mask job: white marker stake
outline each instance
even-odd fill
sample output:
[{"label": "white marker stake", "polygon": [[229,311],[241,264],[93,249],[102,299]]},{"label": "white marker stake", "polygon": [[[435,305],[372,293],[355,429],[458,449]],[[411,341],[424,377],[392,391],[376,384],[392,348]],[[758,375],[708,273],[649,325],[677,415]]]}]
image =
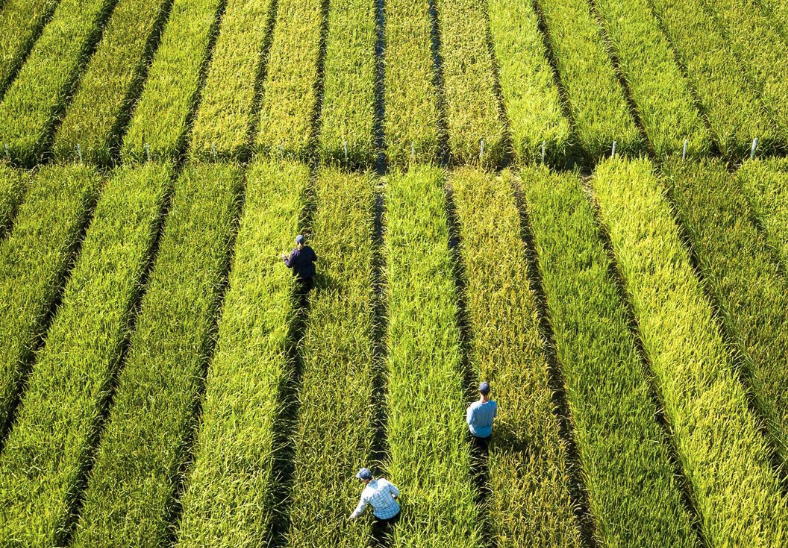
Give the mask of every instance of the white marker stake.
[{"label": "white marker stake", "polygon": [[344,155],[346,164],[348,161],[348,157],[347,140],[343,141]]},{"label": "white marker stake", "polygon": [[616,150],[616,141],[613,141],[612,148],[611,158],[615,158]]},{"label": "white marker stake", "polygon": [[480,140],[480,161],[483,161],[484,153],[484,142],[483,140],[484,139]]},{"label": "white marker stake", "polygon": [[541,149],[541,159],[543,165],[545,161],[546,144],[546,141],[543,141]]},{"label": "white marker stake", "polygon": [[413,141],[412,140],[411,147],[411,161],[414,162],[415,162],[415,146]]},{"label": "white marker stake", "polygon": [[688,145],[688,141],[686,138],[684,142],[683,149],[682,160],[684,161],[686,158],[687,151]]},{"label": "white marker stake", "polygon": [[5,151],[6,155],[10,162],[10,155],[9,148],[7,144],[5,144]]},{"label": "white marker stake", "polygon": [[753,141],[751,149],[750,159],[753,160],[755,156],[758,143],[758,138],[756,137]]},{"label": "white marker stake", "polygon": [[83,162],[81,147],[79,143],[77,145],[77,150],[80,164],[81,163]]},{"label": "white marker stake", "polygon": [[217,152],[215,147],[215,143],[212,143],[211,147],[213,159],[216,160],[217,156]]},{"label": "white marker stake", "polygon": [[147,143],[145,143],[145,150],[148,163],[149,161],[150,163],[150,151],[149,144]]}]

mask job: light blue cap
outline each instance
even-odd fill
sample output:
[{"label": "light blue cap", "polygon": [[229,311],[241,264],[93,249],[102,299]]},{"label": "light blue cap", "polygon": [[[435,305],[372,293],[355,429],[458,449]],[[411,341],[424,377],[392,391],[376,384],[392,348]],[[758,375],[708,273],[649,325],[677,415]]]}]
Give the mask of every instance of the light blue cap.
[{"label": "light blue cap", "polygon": [[372,480],[373,476],[371,471],[367,468],[361,468],[357,474],[356,473],[356,478],[360,479],[361,480]]}]

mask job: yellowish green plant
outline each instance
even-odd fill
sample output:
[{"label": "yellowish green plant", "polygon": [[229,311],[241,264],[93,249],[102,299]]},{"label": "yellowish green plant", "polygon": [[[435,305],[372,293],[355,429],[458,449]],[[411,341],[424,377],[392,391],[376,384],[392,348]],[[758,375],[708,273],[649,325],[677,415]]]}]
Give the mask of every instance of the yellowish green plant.
[{"label": "yellowish green plant", "polygon": [[744,189],[756,219],[763,229],[764,234],[769,245],[777,252],[784,268],[788,268],[788,159],[769,159],[745,162],[738,172],[737,176],[740,186]]}]

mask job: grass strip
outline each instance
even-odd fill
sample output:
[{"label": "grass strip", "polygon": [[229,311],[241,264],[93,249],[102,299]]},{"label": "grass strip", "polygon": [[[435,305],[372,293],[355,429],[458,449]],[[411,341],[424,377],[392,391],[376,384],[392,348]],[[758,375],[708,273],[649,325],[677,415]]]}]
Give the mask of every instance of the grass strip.
[{"label": "grass strip", "polygon": [[139,169],[123,168],[112,177],[96,207],[95,217],[86,235],[82,250],[65,290],[62,304],[48,332],[47,343],[39,355],[20,406],[16,423],[7,440],[0,462],[0,544],[9,545],[43,546],[64,545],[73,524],[73,511],[84,481],[83,475],[100,433],[101,416],[106,412],[113,377],[118,367],[131,326],[131,318],[159,225],[170,176],[171,168],[150,163]]},{"label": "grass strip", "polygon": [[122,153],[124,161],[143,160],[147,157],[146,145],[152,159],[175,159],[184,148],[189,127],[189,117],[199,95],[201,72],[209,57],[211,38],[215,32],[224,0],[174,0],[168,21],[153,59],[143,91],[131,120],[123,142]]},{"label": "grass strip", "polygon": [[428,0],[385,0],[385,102],[386,108],[384,124],[385,145],[388,162],[394,166],[406,166],[410,163],[437,161],[440,156],[443,131],[440,121],[434,62],[431,45],[432,39],[431,31],[432,27]]},{"label": "grass strip", "polygon": [[437,1],[438,21],[441,33],[440,48],[449,146],[451,159],[456,164],[474,164],[496,168],[504,162],[506,154],[506,129],[501,121],[494,62],[488,43],[488,20],[484,3],[472,0]]},{"label": "grass strip", "polygon": [[78,90],[55,136],[53,147],[55,158],[61,161],[78,161],[77,145],[81,146],[82,159],[104,166],[110,165],[119,151],[121,135],[130,115],[131,108],[141,88],[151,55],[161,29],[172,5],[172,0],[128,0],[119,2],[108,21],[96,50],[78,84]]},{"label": "grass strip", "polygon": [[488,0],[488,11],[491,37],[498,67],[503,103],[507,116],[511,143],[517,163],[524,164],[541,159],[541,146],[545,143],[545,159],[562,163],[569,153],[571,134],[569,123],[562,112],[561,101],[547,57],[544,41],[538,27],[538,19],[530,0]]},{"label": "grass strip", "polygon": [[29,185],[29,174],[23,171],[16,170],[4,165],[0,165],[0,238],[3,238],[11,228],[16,212],[24,197],[24,195]]},{"label": "grass strip", "polygon": [[360,483],[354,477],[357,468],[368,465],[373,437],[373,410],[371,406],[373,388],[372,243],[375,199],[372,176],[326,169],[317,176],[312,245],[321,256],[316,290],[311,295],[309,316],[302,347],[303,365],[298,428],[295,437],[294,479],[289,518],[288,546],[344,546],[367,547],[369,538],[369,522],[355,523],[346,519],[358,502]]},{"label": "grass strip", "polygon": [[745,162],[737,174],[737,178],[748,199],[757,223],[763,228],[763,232],[769,245],[776,251],[783,265],[783,269],[788,269],[788,159],[770,159]]},{"label": "grass strip", "polygon": [[747,152],[754,137],[758,137],[763,148],[771,151],[777,143],[777,134],[762,105],[750,86],[744,74],[736,63],[731,61],[734,57],[730,44],[719,31],[715,22],[703,9],[701,0],[691,0],[680,4],[670,0],[650,0],[654,12],[660,21],[662,28],[674,47],[679,61],[685,68],[687,77],[699,100],[703,114],[707,117],[714,139],[723,155],[731,158],[741,156]]},{"label": "grass strip", "polygon": [[260,117],[260,130],[257,137],[257,149],[262,153],[306,159],[314,143],[313,122],[319,106],[320,67],[324,25],[327,16],[328,0],[278,0],[277,17],[270,53]]},{"label": "grass strip", "polygon": [[[35,165],[49,146],[56,123],[69,101],[80,72],[101,34],[103,25],[118,0],[61,0],[54,12],[51,20],[45,27],[16,78],[7,90],[0,105],[0,140],[8,146],[8,155],[16,161],[27,166]],[[120,0],[122,4],[134,0]]]},{"label": "grass strip", "polygon": [[98,194],[100,178],[96,171],[85,166],[54,167],[48,166],[41,169],[30,182],[26,197],[17,214],[12,232],[0,244],[0,432],[5,432],[11,412],[33,356],[33,352],[43,336],[66,273],[77,249],[80,236],[87,222]]},{"label": "grass strip", "polygon": [[226,6],[208,74],[202,94],[202,100],[193,125],[190,151],[192,158],[211,159],[215,156],[223,158],[238,158],[247,157],[249,153],[249,137],[254,118],[256,83],[264,62],[265,45],[270,39],[270,23],[276,4],[276,0],[229,0]]},{"label": "grass strip", "polygon": [[594,159],[610,154],[613,141],[617,142],[616,149],[621,154],[637,154],[645,149],[643,139],[628,106],[623,90],[602,40],[602,30],[597,19],[593,16],[587,0],[534,0],[544,19],[547,29],[548,39],[552,48],[561,82],[565,91],[580,146],[589,159]]},{"label": "grass strip", "polygon": [[700,282],[694,274],[662,187],[647,159],[633,162],[607,161],[596,168],[595,181],[596,194],[641,332],[643,345],[650,360],[658,389],[664,400],[665,414],[672,429],[677,452],[694,497],[704,535],[710,546],[746,545],[755,547],[780,546],[788,530],[788,513],[778,480],[770,464],[770,453],[757,421],[748,408],[748,399],[713,317],[713,311]]},{"label": "grass strip", "polygon": [[493,397],[500,406],[489,454],[489,474],[491,486],[490,520],[493,532],[493,543],[500,548],[522,546],[580,547],[580,537],[569,494],[565,447],[560,440],[558,422],[553,412],[553,403],[547,361],[538,327],[535,299],[529,287],[525,250],[521,236],[520,218],[513,191],[511,174],[506,172],[500,177],[469,169],[462,169],[454,173],[450,181],[458,218],[465,280],[465,299],[473,337],[470,342],[471,365],[493,386]]},{"label": "grass strip", "polygon": [[394,546],[479,546],[481,541],[479,518],[470,479],[470,450],[464,421],[465,399],[453,264],[450,250],[443,172],[438,168],[416,167],[404,175],[396,174],[389,178],[386,191],[387,210],[385,244],[389,323],[386,338],[388,353],[387,435],[390,450],[389,479],[401,490],[403,502],[402,518],[395,529]]},{"label": "grass strip", "polygon": [[289,328],[295,312],[292,296],[292,274],[282,265],[279,254],[297,231],[310,172],[307,167],[297,163],[263,161],[253,163],[248,174],[245,203],[219,329],[217,348],[207,377],[201,424],[194,451],[194,462],[182,501],[184,507],[177,546],[247,547],[266,543],[274,510],[270,505],[269,488],[273,478],[274,441],[276,422],[282,402],[278,400],[280,388],[290,377],[292,366],[288,357],[290,345]]},{"label": "grass strip", "polygon": [[683,150],[684,140],[688,141],[687,154],[693,156],[705,155],[709,151],[710,137],[695,105],[688,83],[683,75],[667,40],[662,32],[647,0],[635,0],[626,4],[610,0],[593,0],[603,21],[611,46],[618,58],[620,71],[628,84],[632,99],[636,105],[647,137],[658,157],[680,154]]},{"label": "grass strip", "polygon": [[603,546],[675,547],[696,548],[701,546],[692,527],[690,516],[683,508],[681,489],[671,462],[664,433],[655,419],[658,409],[651,395],[650,383],[636,347],[625,306],[611,272],[612,265],[595,222],[593,208],[584,195],[576,174],[553,175],[545,170],[533,169],[522,173],[530,220],[541,269],[543,285],[558,357],[564,374],[567,398],[574,422],[574,434],[579,450],[591,512],[595,520],[597,541]]},{"label": "grass strip", "polygon": [[81,547],[141,546],[167,542],[171,525],[172,499],[178,488],[192,430],[194,410],[198,402],[215,328],[225,275],[229,262],[242,173],[233,165],[212,164],[186,167],[177,181],[171,210],[131,343],[126,365],[120,375],[112,412],[96,456],[73,546]]},{"label": "grass strip", "polygon": [[[322,162],[342,162],[354,166],[370,166],[374,164],[377,154],[375,141],[377,64],[375,47],[377,40],[375,0],[333,0],[330,4],[325,66],[325,83],[318,150]],[[345,162],[345,146],[347,150],[347,159]]]},{"label": "grass strip", "polygon": [[774,255],[753,221],[754,214],[734,175],[729,174],[725,165],[717,161],[687,163],[672,162],[663,168],[680,220],[690,239],[706,284],[719,307],[721,319],[743,367],[743,372],[749,381],[756,408],[761,412],[782,461],[788,460],[788,373],[784,366],[788,358],[788,282],[782,275]]}]

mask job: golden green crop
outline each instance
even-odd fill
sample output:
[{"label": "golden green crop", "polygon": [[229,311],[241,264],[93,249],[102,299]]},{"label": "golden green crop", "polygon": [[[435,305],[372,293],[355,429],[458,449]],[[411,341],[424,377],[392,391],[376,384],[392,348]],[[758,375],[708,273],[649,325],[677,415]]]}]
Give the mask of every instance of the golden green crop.
[{"label": "golden green crop", "polygon": [[779,256],[784,268],[788,268],[788,160],[784,159],[746,161],[738,172],[737,176],[740,186],[745,192],[757,221],[763,229],[766,240]]}]

